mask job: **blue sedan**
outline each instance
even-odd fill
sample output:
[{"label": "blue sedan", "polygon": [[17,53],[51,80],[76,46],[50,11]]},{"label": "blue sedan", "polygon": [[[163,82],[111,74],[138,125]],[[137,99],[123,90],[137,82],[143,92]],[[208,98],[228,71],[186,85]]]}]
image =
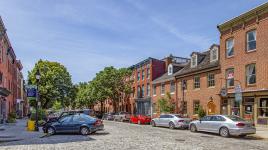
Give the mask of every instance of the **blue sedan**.
[{"label": "blue sedan", "polygon": [[69,115],[61,118],[57,121],[56,122],[48,123],[43,127],[43,131],[46,133],[50,134],[61,133],[79,133],[83,135],[87,135],[93,133],[97,132],[95,131],[103,130],[104,128],[103,122],[101,120],[88,116],[90,115],[80,114],[72,114],[74,115]]}]

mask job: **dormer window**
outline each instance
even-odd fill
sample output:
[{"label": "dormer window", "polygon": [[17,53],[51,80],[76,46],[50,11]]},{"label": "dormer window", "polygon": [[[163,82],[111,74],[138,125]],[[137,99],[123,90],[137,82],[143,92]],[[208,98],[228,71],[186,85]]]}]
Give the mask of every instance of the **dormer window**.
[{"label": "dormer window", "polygon": [[168,75],[172,75],[173,73],[173,65],[171,64],[169,64],[168,69]]},{"label": "dormer window", "polygon": [[210,52],[210,62],[217,61],[218,59],[218,49],[219,48],[215,47],[211,49]]},{"label": "dormer window", "polygon": [[197,65],[197,55],[195,54],[193,54],[191,60],[191,67],[196,67]]}]

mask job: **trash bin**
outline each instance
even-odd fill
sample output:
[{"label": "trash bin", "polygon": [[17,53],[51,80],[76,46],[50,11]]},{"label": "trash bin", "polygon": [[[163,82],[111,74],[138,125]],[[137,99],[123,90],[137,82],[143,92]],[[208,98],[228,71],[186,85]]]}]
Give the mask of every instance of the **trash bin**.
[{"label": "trash bin", "polygon": [[27,130],[30,131],[35,131],[35,121],[29,120],[28,119],[27,126]]}]

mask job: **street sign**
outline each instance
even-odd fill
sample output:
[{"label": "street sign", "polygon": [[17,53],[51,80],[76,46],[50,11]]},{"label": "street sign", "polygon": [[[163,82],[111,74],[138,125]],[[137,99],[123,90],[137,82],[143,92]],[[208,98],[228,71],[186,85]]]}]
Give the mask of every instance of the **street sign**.
[{"label": "street sign", "polygon": [[27,97],[36,97],[37,89],[35,85],[28,85],[26,86],[27,90]]},{"label": "street sign", "polygon": [[237,85],[235,88],[235,101],[240,102],[242,101],[242,90],[240,85]]},{"label": "street sign", "polygon": [[227,89],[224,87],[223,87],[220,92],[220,93],[222,97],[226,97],[227,95]]}]

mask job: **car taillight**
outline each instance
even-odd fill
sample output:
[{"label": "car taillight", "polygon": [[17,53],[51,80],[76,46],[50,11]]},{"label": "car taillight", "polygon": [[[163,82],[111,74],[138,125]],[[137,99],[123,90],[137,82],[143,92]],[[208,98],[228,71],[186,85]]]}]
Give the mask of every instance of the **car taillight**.
[{"label": "car taillight", "polygon": [[255,126],[255,123],[252,123],[252,126]]},{"label": "car taillight", "polygon": [[94,124],[94,126],[101,125],[102,124],[102,120],[97,120]]},{"label": "car taillight", "polygon": [[184,122],[184,120],[180,120],[177,122]]},{"label": "car taillight", "polygon": [[244,127],[246,125],[243,123],[237,123],[236,126],[239,127]]}]

